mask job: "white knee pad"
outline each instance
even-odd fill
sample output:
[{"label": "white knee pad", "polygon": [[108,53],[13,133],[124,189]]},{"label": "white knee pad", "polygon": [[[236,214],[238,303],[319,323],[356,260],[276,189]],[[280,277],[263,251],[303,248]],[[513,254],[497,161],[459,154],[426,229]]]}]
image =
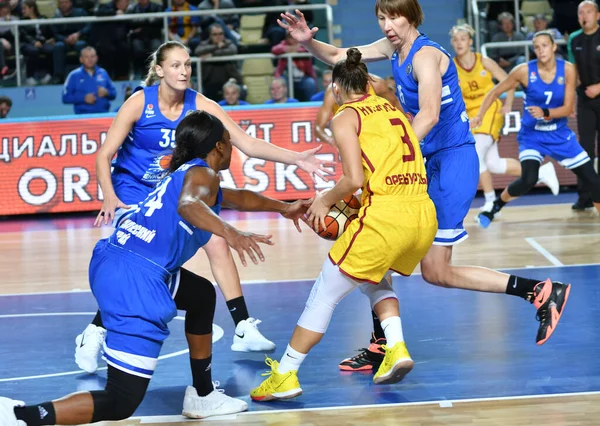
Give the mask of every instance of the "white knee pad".
[{"label": "white knee pad", "polygon": [[479,160],[480,170],[480,174],[488,170],[485,159],[488,151],[493,144],[493,139],[491,135],[483,134],[474,134],[475,141],[475,145]]},{"label": "white knee pad", "polygon": [[498,148],[498,143],[493,143],[488,150],[485,158],[485,162],[489,171],[494,174],[505,174],[507,169],[507,162],[505,158],[500,158]]},{"label": "white knee pad", "polygon": [[391,273],[388,273],[380,282],[379,284],[375,285],[368,283],[361,284],[359,288],[361,292],[365,294],[370,299],[371,309],[374,309],[374,306],[381,301],[388,298],[393,298],[398,299],[392,287],[392,282]]},{"label": "white knee pad", "polygon": [[311,331],[319,333],[325,333],[331,319],[334,310],[338,303],[348,294],[361,284],[342,274],[336,265],[333,265],[329,259],[326,259],[321,272],[312,289],[303,312],[297,324],[299,326]]}]

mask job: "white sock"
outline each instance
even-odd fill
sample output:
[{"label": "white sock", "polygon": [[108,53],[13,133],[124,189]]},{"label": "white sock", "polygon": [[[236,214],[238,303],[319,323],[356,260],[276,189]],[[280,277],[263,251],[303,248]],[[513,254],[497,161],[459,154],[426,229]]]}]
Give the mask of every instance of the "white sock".
[{"label": "white sock", "polygon": [[496,196],[495,191],[489,191],[491,192],[487,192],[484,194],[486,203],[488,202],[492,202],[495,200]]},{"label": "white sock", "polygon": [[290,371],[297,371],[308,354],[303,354],[295,350],[288,344],[287,348],[284,354],[281,359],[278,370],[280,374],[286,373]]},{"label": "white sock", "polygon": [[396,343],[404,341],[401,320],[399,316],[394,316],[388,318],[381,322],[382,327],[386,338],[386,343],[387,347],[392,348]]}]

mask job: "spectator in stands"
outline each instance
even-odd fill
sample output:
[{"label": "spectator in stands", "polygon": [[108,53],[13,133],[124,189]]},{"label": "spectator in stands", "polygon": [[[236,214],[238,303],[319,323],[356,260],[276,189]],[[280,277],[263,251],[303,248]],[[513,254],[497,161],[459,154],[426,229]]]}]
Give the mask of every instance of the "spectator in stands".
[{"label": "spectator in stands", "polygon": [[[146,60],[152,52],[156,51],[162,42],[162,18],[151,18],[139,20],[130,21],[130,28],[129,37],[133,51],[133,65],[135,78],[139,80],[146,70]],[[149,0],[139,0],[131,6],[126,13],[130,14],[151,13],[155,13],[162,12],[162,6]]]},{"label": "spectator in stands", "polygon": [[[66,68],[67,53],[74,52],[79,55],[81,51],[87,44],[85,41],[90,31],[90,25],[85,23],[75,23],[71,24],[56,24],[52,25],[53,37],[56,41],[53,51],[54,77],[52,82],[61,83],[64,79]],[[82,17],[87,15],[84,9],[73,7],[72,0],[58,0],[58,7],[53,17],[57,18]]]},{"label": "spectator in stands", "polygon": [[[197,5],[199,10],[228,9],[236,7],[232,0],[201,0]],[[210,17],[217,17],[231,30],[238,31],[240,24],[240,19],[239,15],[235,14],[230,14],[226,15],[213,15]],[[208,19],[210,25],[215,23],[214,19]],[[204,22],[201,23],[202,28],[205,28],[206,26]],[[206,17],[202,17],[201,21],[207,20]],[[189,2],[194,5],[193,0]]]},{"label": "spectator in stands", "polygon": [[[286,32],[284,28],[280,27],[277,21],[280,17],[280,12],[271,12],[266,14],[262,35],[262,41],[272,47],[278,44],[286,38]],[[295,7],[310,4],[309,0],[265,0],[263,6],[290,6]],[[312,26],[313,18],[313,11],[307,10],[303,12],[309,27]]]},{"label": "spectator in stands", "polygon": [[[19,32],[21,44],[21,51],[25,58],[26,84],[30,86],[38,84],[38,75],[40,84],[47,84],[51,81],[52,66],[51,59],[55,41],[52,34],[51,26],[47,25],[28,25],[19,27]],[[23,20],[29,20],[46,19],[40,15],[36,0],[24,0],[22,6]]]},{"label": "spectator in stands", "polygon": [[317,93],[310,98],[310,101],[317,102],[321,102],[325,99],[324,98],[325,91],[331,83],[332,81],[332,70],[328,69],[324,70],[321,77],[321,81],[323,90]]},{"label": "spectator in stands", "polygon": [[[539,14],[535,16],[533,23],[534,25],[534,31],[527,34],[527,40],[533,40],[535,33],[542,31],[546,31],[550,32],[555,40],[559,40],[563,37],[561,33],[555,28],[548,28],[548,20],[544,14]],[[565,56],[561,46],[557,46],[556,56],[561,58]],[[532,45],[530,48],[531,57],[535,59],[535,53]]]},{"label": "spectator in stands", "polygon": [[7,96],[0,96],[0,119],[2,119],[6,118],[10,111],[12,107],[12,99]]},{"label": "spectator in stands", "polygon": [[[526,36],[519,31],[515,31],[514,19],[513,15],[505,11],[498,16],[498,21],[501,28],[501,32],[495,34],[492,40],[494,42],[499,42],[522,41],[526,40]],[[524,47],[507,47],[503,48],[498,48],[494,49],[495,56],[494,58],[503,69],[508,72],[515,66],[525,62]]]},{"label": "spectator in stands", "polygon": [[[174,40],[180,42],[189,48],[191,52],[194,52],[196,48],[200,43],[200,33],[198,32],[200,24],[199,16],[185,16],[179,17],[170,18],[168,33],[169,40]],[[198,9],[194,6],[190,5],[186,0],[172,0],[172,7],[165,10],[166,12],[187,11],[194,11]]]},{"label": "spectator in stands", "polygon": [[[292,66],[292,76],[294,84],[294,89],[298,99],[301,101],[308,101],[317,92],[316,73],[314,69],[311,56],[307,58],[294,58]],[[271,51],[274,55],[281,55],[287,53],[292,53],[307,52],[307,50],[288,33],[285,39],[280,43],[272,48]],[[275,77],[287,76],[287,59],[282,58],[278,60],[277,66],[275,72]]]},{"label": "spectator in stands", "polygon": [[[14,39],[14,35],[11,26],[0,27],[0,77],[3,79],[14,78],[15,72],[13,67],[9,67],[6,61],[6,57],[13,53]],[[6,2],[0,2],[0,21],[11,21],[19,19],[11,15],[10,5]]]},{"label": "spectator in stands", "polygon": [[[113,21],[93,24],[90,34],[90,44],[96,48],[99,58],[99,62],[107,71],[113,80],[128,80],[130,68],[130,53],[131,49],[129,41],[127,38],[131,21]],[[129,0],[113,0],[107,3],[101,3],[97,9],[95,15],[103,17],[112,16],[117,16],[125,14],[129,6]]]},{"label": "spectator in stands", "polygon": [[288,87],[286,79],[279,77],[272,80],[270,91],[271,95],[271,99],[265,101],[265,104],[286,103],[294,103],[299,102],[297,99],[288,97]]},{"label": "spectator in stands", "polygon": [[[227,61],[225,62],[210,62],[202,63],[202,76],[203,94],[207,97],[215,101],[219,101],[222,97],[221,91],[223,84],[227,82],[231,77],[238,81],[242,82],[242,77],[238,69],[237,61]],[[214,56],[222,56],[235,55],[237,52],[237,47],[232,41],[225,38],[223,26],[216,23],[209,27],[210,38],[199,45],[194,52],[196,56],[203,58]]]},{"label": "spectator in stands", "polygon": [[[515,11],[515,3],[511,0],[505,1],[491,1],[487,3],[485,11],[488,27],[489,37],[488,41],[492,39],[494,35],[501,31],[498,19],[501,13],[508,12],[514,15]],[[524,0],[519,0],[519,10],[521,9],[521,5]],[[523,22],[523,19],[520,20]]]},{"label": "spectator in stands", "polygon": [[221,106],[228,106],[249,105],[249,103],[244,100],[240,99],[241,93],[241,87],[237,83],[236,79],[231,79],[223,85],[223,99],[217,103]]},{"label": "spectator in stands", "polygon": [[74,114],[105,113],[109,111],[110,105],[110,101],[116,99],[116,90],[108,74],[104,69],[97,66],[98,57],[94,48],[89,46],[82,49],[80,57],[81,67],[71,72],[68,77],[64,85],[62,99],[64,104],[74,104]]}]

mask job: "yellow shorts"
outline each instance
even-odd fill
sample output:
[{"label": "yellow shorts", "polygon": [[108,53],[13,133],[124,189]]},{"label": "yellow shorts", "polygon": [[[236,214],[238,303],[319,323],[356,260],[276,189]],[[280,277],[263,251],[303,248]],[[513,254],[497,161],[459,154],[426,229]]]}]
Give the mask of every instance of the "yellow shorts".
[{"label": "yellow shorts", "polygon": [[[472,129],[472,133],[477,134],[486,134],[491,135],[494,141],[497,141],[504,124],[504,117],[501,112],[502,104],[499,100],[489,108],[484,117],[480,126],[476,129]],[[468,111],[469,118],[475,116],[479,111],[479,107],[478,107]]]},{"label": "yellow shorts", "polygon": [[376,284],[380,282],[386,273],[391,270],[407,276],[411,274],[432,245],[438,227],[435,207],[427,194],[414,197],[393,197],[383,196],[366,197],[366,202],[360,209],[359,218],[353,221],[342,235],[334,244],[329,253],[330,260],[339,267],[342,273],[358,281],[365,281]]}]

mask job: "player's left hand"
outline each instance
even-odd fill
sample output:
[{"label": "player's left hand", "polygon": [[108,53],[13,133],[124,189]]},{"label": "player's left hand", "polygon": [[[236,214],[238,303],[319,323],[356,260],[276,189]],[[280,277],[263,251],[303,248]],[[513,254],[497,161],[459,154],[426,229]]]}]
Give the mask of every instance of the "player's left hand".
[{"label": "player's left hand", "polygon": [[293,221],[295,225],[298,232],[302,232],[299,224],[299,220],[303,220],[304,216],[307,212],[313,200],[309,199],[307,200],[298,200],[292,203],[288,203],[286,207],[286,211],[281,213],[283,217],[284,217]]},{"label": "player's left hand", "polygon": [[592,99],[597,97],[600,93],[600,85],[596,84],[592,84],[594,85],[587,86],[585,90],[585,93],[588,98]]},{"label": "player's left hand", "polygon": [[531,107],[527,107],[527,109],[532,116],[532,117],[536,119],[540,119],[544,118],[544,114],[542,108],[535,106],[529,106]]},{"label": "player's left hand", "polygon": [[325,218],[329,212],[331,207],[326,204],[323,199],[324,193],[318,193],[314,199],[310,207],[307,212],[307,224],[312,227],[314,231],[318,233],[322,229],[326,229]]},{"label": "player's left hand", "polygon": [[294,163],[300,168],[308,173],[315,182],[316,180],[315,175],[319,176],[323,181],[328,182],[327,175],[334,173],[326,168],[328,166],[332,166],[336,164],[334,161],[327,161],[320,159],[316,156],[317,152],[322,149],[322,144],[317,147],[297,154],[299,158]]}]

